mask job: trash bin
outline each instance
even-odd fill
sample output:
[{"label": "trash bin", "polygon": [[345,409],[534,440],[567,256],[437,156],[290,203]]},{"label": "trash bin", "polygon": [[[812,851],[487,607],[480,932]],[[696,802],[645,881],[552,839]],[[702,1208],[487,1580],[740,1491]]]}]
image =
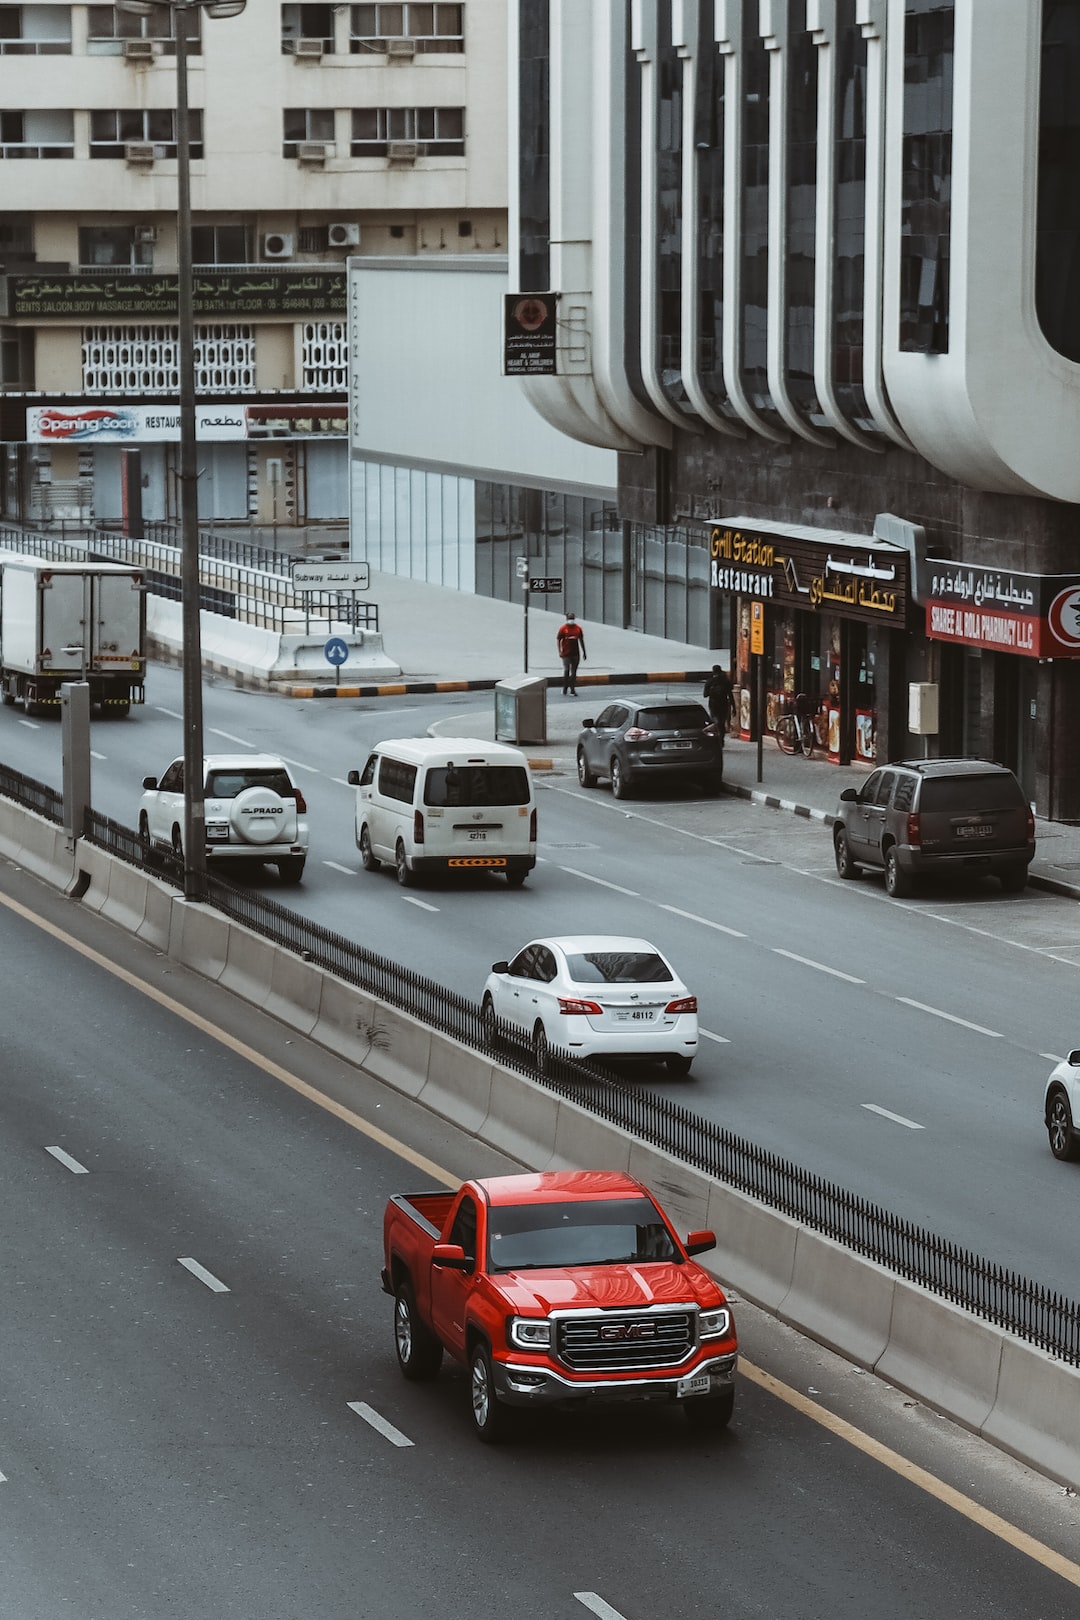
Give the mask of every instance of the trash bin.
[{"label": "trash bin", "polygon": [[523,675],[498,681],[494,689],[495,713],[495,740],[514,744],[547,742],[546,698],[547,694],[547,677]]}]

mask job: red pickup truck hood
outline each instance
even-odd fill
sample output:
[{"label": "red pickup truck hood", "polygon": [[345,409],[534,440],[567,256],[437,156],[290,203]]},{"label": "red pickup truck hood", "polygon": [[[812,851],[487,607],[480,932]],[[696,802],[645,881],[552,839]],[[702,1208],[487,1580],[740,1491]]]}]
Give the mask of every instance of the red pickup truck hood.
[{"label": "red pickup truck hood", "polygon": [[554,1309],[579,1308],[583,1309],[630,1308],[652,1305],[696,1303],[708,1308],[723,1302],[723,1295],[718,1285],[695,1265],[651,1262],[564,1269],[510,1272],[490,1278],[515,1314],[545,1314]]}]

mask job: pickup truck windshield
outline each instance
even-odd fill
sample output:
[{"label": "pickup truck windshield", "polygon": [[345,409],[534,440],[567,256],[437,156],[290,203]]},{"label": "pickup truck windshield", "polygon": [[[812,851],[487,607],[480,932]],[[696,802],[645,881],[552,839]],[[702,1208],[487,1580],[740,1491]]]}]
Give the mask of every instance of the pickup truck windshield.
[{"label": "pickup truck windshield", "polygon": [[626,1262],[671,1261],[681,1258],[654,1205],[646,1198],[627,1199],[559,1204],[532,1204],[491,1208],[489,1215],[489,1270],[493,1272],[554,1267],[558,1268]]}]

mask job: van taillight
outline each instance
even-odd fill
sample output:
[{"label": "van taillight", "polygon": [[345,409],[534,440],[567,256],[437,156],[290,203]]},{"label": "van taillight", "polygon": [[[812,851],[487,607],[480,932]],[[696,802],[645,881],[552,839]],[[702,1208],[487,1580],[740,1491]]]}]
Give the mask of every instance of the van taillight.
[{"label": "van taillight", "polygon": [[1027,839],[1029,842],[1034,841],[1036,829],[1035,826],[1035,817],[1029,805],[1026,812],[1027,822]]},{"label": "van taillight", "polygon": [[417,809],[414,813],[413,840],[415,844],[419,845],[424,843],[424,821],[422,812]]},{"label": "van taillight", "polygon": [[535,842],[537,837],[537,809],[533,808],[530,815],[529,828],[529,838],[530,842]]},{"label": "van taillight", "polygon": [[907,834],[907,842],[909,846],[921,846],[921,821],[920,814],[916,812],[908,813],[906,822]]}]

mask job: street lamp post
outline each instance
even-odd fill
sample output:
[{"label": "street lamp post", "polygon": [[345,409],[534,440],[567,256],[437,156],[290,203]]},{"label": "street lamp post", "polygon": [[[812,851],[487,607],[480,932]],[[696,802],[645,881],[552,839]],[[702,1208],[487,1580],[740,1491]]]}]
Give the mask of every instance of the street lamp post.
[{"label": "street lamp post", "polygon": [[[184,778],[184,893],[187,900],[203,900],[206,895],[206,874],[203,707],[202,703],[201,606],[198,518],[198,480],[195,407],[195,344],[190,179],[190,116],[188,90],[188,17],[198,10],[213,18],[235,17],[245,10],[246,0],[167,0],[172,17],[176,64],[176,102],[178,285],[178,357],[180,432],[179,465],[181,544],[183,744]],[[152,0],[115,0],[119,9],[147,17],[156,9]]]}]

